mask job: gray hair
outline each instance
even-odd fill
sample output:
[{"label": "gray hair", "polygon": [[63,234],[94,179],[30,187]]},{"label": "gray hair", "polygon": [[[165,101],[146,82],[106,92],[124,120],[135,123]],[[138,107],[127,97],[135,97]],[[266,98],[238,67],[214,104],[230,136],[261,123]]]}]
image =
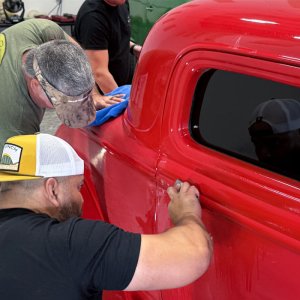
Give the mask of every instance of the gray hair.
[{"label": "gray hair", "polygon": [[0,193],[4,193],[19,187],[26,190],[33,190],[42,185],[43,181],[42,179],[35,179],[37,180],[32,180],[14,181],[0,182]]},{"label": "gray hair", "polygon": [[[34,190],[44,184],[44,181],[48,179],[49,178],[40,178],[38,179],[30,180],[10,181],[4,182],[0,182],[0,194],[3,193],[10,191],[17,188],[20,188],[24,190],[29,192]],[[64,176],[60,177],[52,177],[56,179],[58,183],[63,183],[68,181],[70,177],[71,176]]]},{"label": "gray hair", "polygon": [[91,90],[94,85],[94,80],[91,68],[85,53],[80,47],[66,40],[53,40],[40,45],[36,48],[29,50],[27,53],[25,62],[23,66],[24,71],[31,77],[35,77],[35,73],[33,69],[33,58],[36,58],[43,76],[47,81],[60,91],[69,96],[78,96]]}]

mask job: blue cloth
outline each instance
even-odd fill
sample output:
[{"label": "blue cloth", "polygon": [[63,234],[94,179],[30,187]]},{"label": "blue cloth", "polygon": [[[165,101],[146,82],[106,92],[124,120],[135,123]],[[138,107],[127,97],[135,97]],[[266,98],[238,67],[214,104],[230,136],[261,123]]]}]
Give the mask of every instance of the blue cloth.
[{"label": "blue cloth", "polygon": [[97,111],[95,120],[91,123],[90,122],[89,126],[98,126],[102,124],[108,120],[112,118],[114,118],[118,116],[125,110],[128,105],[129,97],[130,97],[131,85],[124,85],[115,89],[109,93],[105,94],[105,96],[112,96],[118,94],[125,94],[124,99],[125,100],[121,102],[102,109]]}]

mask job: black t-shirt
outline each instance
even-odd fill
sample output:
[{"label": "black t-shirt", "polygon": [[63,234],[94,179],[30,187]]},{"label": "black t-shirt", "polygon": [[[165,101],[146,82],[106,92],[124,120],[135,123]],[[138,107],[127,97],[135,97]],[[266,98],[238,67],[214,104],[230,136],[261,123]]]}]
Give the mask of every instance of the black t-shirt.
[{"label": "black t-shirt", "polygon": [[101,290],[121,290],[127,287],[133,276],[139,255],[141,238],[139,234],[127,233],[112,225],[101,222],[74,218],[64,222],[59,222],[43,214],[38,214],[26,209],[1,209],[0,214],[0,299],[15,300],[19,299],[26,300],[67,300],[100,299]]},{"label": "black t-shirt", "polygon": [[127,3],[114,7],[109,5],[102,0],[86,0],[82,5],[77,15],[74,30],[76,39],[83,48],[87,50],[108,50],[109,56],[109,70],[118,85],[130,84],[132,80],[134,66],[133,57],[129,51],[130,35],[131,37],[130,25],[129,8]]}]

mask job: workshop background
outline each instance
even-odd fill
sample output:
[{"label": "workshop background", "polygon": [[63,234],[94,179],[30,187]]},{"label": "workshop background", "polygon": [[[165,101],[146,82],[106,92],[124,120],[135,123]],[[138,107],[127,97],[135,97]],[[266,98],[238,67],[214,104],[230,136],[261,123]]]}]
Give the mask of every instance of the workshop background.
[{"label": "workshop background", "polygon": [[[59,0],[46,0],[48,1],[42,0],[44,1],[36,0],[23,0],[25,8],[25,18],[34,11],[36,11],[41,14],[46,14],[46,15],[56,6],[61,3],[61,7],[62,13],[77,14],[77,12],[84,0],[73,0],[69,1]],[[2,12],[2,6],[3,0],[0,0],[0,9]],[[57,10],[53,9],[53,14],[55,14]]]}]

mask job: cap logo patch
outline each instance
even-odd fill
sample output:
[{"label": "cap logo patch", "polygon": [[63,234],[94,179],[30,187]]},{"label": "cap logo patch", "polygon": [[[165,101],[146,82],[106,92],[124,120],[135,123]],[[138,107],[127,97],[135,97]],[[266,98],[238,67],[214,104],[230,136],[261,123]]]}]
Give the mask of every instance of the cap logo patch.
[{"label": "cap logo patch", "polygon": [[16,173],[19,169],[20,161],[21,160],[22,148],[13,144],[5,144],[4,149],[3,147],[3,152],[0,163],[0,170],[11,171],[15,171]]},{"label": "cap logo patch", "polygon": [[2,62],[2,61],[6,51],[6,41],[5,36],[2,32],[0,35],[0,66]]}]

